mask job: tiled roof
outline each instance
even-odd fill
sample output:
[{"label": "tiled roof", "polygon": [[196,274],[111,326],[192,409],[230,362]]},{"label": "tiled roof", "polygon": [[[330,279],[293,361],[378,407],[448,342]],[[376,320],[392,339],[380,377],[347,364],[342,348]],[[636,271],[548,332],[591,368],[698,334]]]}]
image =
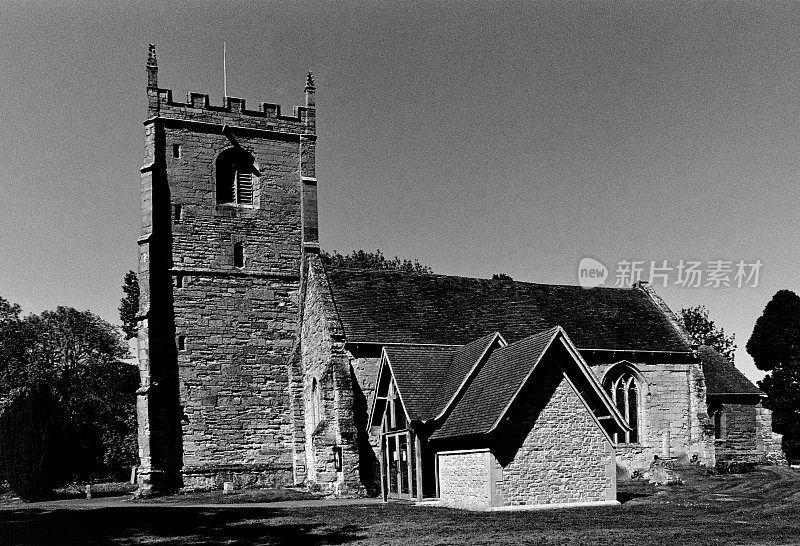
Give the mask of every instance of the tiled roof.
[{"label": "tiled roof", "polygon": [[713,348],[706,346],[701,346],[698,350],[705,377],[708,395],[737,394],[746,394],[759,395],[763,393],[728,360]]},{"label": "tiled roof", "polygon": [[442,388],[450,366],[452,357],[462,347],[456,346],[428,345],[416,345],[403,344],[384,347],[402,400],[410,419],[415,420],[427,420],[435,417],[442,402]]},{"label": "tiled roof", "polygon": [[511,401],[558,331],[558,328],[552,328],[505,347],[495,349],[481,369],[440,429],[430,437],[434,439],[474,434],[482,434],[490,431]]},{"label": "tiled roof", "polygon": [[438,393],[438,399],[437,414],[441,413],[457,391],[479,360],[495,340],[499,334],[497,333],[492,333],[461,347],[452,355],[446,375],[440,385],[440,389]]},{"label": "tiled roof", "polygon": [[631,349],[668,351],[689,351],[689,347],[646,293],[640,289],[590,288],[447,276],[380,271],[330,269],[327,273],[334,300],[347,340],[352,342],[465,344],[499,330],[510,343],[558,325],[562,325],[579,348]]},{"label": "tiled roof", "polygon": [[394,377],[410,419],[417,420],[429,420],[437,416],[446,406],[480,358],[498,335],[493,333],[463,346],[441,345],[417,345],[409,344],[387,345],[385,351],[391,365]]}]

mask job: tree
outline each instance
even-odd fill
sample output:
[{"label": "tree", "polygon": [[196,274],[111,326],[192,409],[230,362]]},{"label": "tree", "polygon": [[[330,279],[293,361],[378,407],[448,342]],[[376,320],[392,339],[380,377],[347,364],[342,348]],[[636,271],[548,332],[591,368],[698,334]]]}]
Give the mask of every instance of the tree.
[{"label": "tree", "polygon": [[[54,381],[55,393],[66,418],[65,425],[70,451],[75,456],[74,467],[79,474],[86,476],[118,472],[134,463],[136,455],[135,392],[138,386],[138,371],[136,367],[121,360],[128,356],[128,348],[112,325],[87,311],[81,312],[71,308],[59,307],[54,311],[45,311],[41,316],[42,327],[39,339],[48,361],[54,368]],[[120,443],[129,447],[123,454],[116,453]]]},{"label": "tree", "polygon": [[52,488],[63,483],[67,472],[59,459],[62,437],[59,429],[57,405],[48,389],[41,386],[33,390],[22,390],[7,398],[0,406],[0,469],[14,491],[21,497],[28,500],[36,500],[45,498]]},{"label": "tree", "polygon": [[406,259],[402,260],[396,256],[391,259],[387,259],[379,249],[375,253],[360,251],[354,251],[349,255],[342,255],[335,251],[331,254],[323,251],[320,255],[322,261],[324,265],[332,268],[398,271],[413,273],[428,274],[434,273],[430,267],[421,265],[416,259],[412,260]]},{"label": "tree", "polygon": [[780,289],[766,306],[763,313],[757,320],[746,348],[758,368],[769,373],[758,385],[768,397],[765,406],[773,411],[773,430],[783,434],[783,449],[789,459],[800,459],[800,297],[792,291]]},{"label": "tree", "polygon": [[125,275],[122,289],[125,295],[120,301],[119,312],[120,319],[122,323],[122,329],[127,339],[131,339],[137,337],[138,327],[137,319],[139,310],[139,303],[140,289],[137,275],[134,271],[130,270]]},{"label": "tree", "polygon": [[8,399],[14,391],[42,383],[46,383],[49,379],[41,368],[40,361],[37,357],[37,338],[38,332],[33,319],[22,319],[20,315],[22,309],[16,304],[11,304],[0,296],[0,399]]},{"label": "tree", "polygon": [[498,274],[493,274],[492,279],[493,280],[503,280],[512,281],[513,279],[512,277],[504,273],[496,273]]},{"label": "tree", "polygon": [[[64,474],[35,476],[36,472],[48,472],[50,465],[19,461],[11,468],[0,458],[5,474],[10,475],[21,467],[31,486],[20,485],[17,493],[24,494],[23,490],[40,491],[43,484],[52,484],[55,479],[89,479],[124,475],[136,459],[135,391],[138,386],[138,370],[122,360],[128,355],[128,349],[117,329],[92,313],[59,306],[55,311],[20,318],[17,311],[5,312],[6,318],[0,321],[0,399],[5,407],[3,426],[7,433],[0,435],[0,453],[17,453],[12,459],[22,456],[47,459],[56,454]],[[18,415],[13,420],[30,419],[29,423],[9,425],[7,415]],[[29,447],[15,451],[15,444],[24,443]],[[4,299],[0,307],[7,310],[12,308]],[[31,436],[24,436],[25,427],[33,431]],[[46,434],[46,438],[38,438],[35,434]],[[54,415],[55,425],[50,420]]]},{"label": "tree", "polygon": [[714,321],[710,320],[708,310],[702,305],[681,309],[680,314],[680,318],[691,339],[698,344],[712,347],[730,361],[733,362],[736,348],[735,339],[735,335],[727,336],[723,328],[719,328],[715,325]]},{"label": "tree", "polygon": [[5,299],[0,296],[0,321],[4,322],[10,320],[15,320],[19,318],[21,311],[21,307],[17,304],[12,304]]},{"label": "tree", "polygon": [[786,290],[779,290],[766,306],[763,313],[757,320],[751,337],[747,343],[746,348],[758,368],[764,371],[772,371],[796,360],[800,355],[800,297],[792,291]]}]

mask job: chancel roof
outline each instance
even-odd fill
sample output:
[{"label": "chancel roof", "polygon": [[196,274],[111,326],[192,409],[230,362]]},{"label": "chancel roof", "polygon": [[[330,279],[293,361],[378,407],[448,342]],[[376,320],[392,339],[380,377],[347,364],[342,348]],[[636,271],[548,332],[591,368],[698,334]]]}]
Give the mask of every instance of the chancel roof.
[{"label": "chancel roof", "polygon": [[698,350],[706,382],[707,394],[712,395],[740,394],[755,395],[764,394],[743,374],[737,369],[735,365],[714,349],[707,346],[701,346]]}]

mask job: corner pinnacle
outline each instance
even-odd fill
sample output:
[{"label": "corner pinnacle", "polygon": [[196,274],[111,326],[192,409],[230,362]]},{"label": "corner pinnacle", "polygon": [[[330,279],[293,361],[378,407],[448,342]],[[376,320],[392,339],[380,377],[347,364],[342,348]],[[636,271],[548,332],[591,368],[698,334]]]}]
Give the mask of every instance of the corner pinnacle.
[{"label": "corner pinnacle", "polygon": [[158,88],[158,68],[155,48],[155,44],[149,44],[147,65],[146,65],[148,80],[148,88]]}]

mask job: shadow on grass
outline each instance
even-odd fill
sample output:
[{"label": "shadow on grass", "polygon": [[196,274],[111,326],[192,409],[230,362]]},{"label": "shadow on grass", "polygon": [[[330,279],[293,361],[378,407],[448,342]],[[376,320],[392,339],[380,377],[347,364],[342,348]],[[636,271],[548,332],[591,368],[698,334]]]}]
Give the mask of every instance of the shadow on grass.
[{"label": "shadow on grass", "polygon": [[[73,500],[82,499],[86,499],[86,492],[56,491],[44,499],[40,499],[39,502],[44,501]],[[130,498],[134,491],[98,491],[92,490],[92,499],[103,498]]]},{"label": "shadow on grass", "polygon": [[622,504],[630,501],[635,499],[646,498],[652,496],[652,493],[646,493],[624,492],[621,491],[617,493],[617,500]]},{"label": "shadow on grass", "polygon": [[0,544],[77,544],[104,543],[125,544],[155,542],[162,544],[265,544],[269,545],[298,544],[316,545],[323,544],[343,544],[365,538],[364,530],[354,525],[323,525],[319,523],[289,523],[281,509],[248,508],[210,509],[161,505],[147,506],[110,507],[89,510],[27,509],[0,511]]}]

